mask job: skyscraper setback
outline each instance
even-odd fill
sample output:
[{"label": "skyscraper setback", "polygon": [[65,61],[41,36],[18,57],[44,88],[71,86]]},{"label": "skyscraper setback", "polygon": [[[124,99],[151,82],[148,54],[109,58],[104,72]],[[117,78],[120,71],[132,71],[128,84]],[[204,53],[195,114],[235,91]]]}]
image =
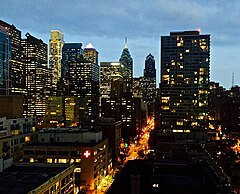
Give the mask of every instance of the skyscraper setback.
[{"label": "skyscraper setback", "polygon": [[181,138],[187,138],[197,140],[201,140],[206,137],[204,133],[207,129],[208,125],[208,97],[209,77],[210,55],[210,35],[200,35],[199,31],[185,31],[183,32],[171,32],[169,36],[162,36],[161,39],[161,111],[161,129],[166,132],[167,131],[173,132],[177,136]]}]

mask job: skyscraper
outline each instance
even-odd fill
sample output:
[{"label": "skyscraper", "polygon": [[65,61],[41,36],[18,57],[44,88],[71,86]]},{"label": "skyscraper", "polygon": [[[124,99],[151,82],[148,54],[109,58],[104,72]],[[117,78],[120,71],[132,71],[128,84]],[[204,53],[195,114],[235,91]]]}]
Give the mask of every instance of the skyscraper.
[{"label": "skyscraper", "polygon": [[144,77],[153,78],[157,79],[156,78],[156,76],[155,61],[154,56],[150,53],[146,58],[145,62]]},{"label": "skyscraper", "polygon": [[82,43],[65,43],[62,49],[62,53],[61,68],[61,77],[65,78],[66,77],[68,76],[69,66],[69,62],[71,62],[75,61],[79,59],[82,59],[84,54],[82,47]]},{"label": "skyscraper", "polygon": [[143,100],[149,103],[151,103],[155,101],[156,93],[156,76],[155,61],[154,56],[150,53],[146,58],[145,63],[144,76],[141,83],[143,90]]},{"label": "skyscraper", "polygon": [[52,81],[53,93],[55,96],[57,88],[57,83],[61,76],[61,66],[62,54],[62,50],[64,43],[64,38],[63,33],[57,30],[52,30],[51,33],[51,37],[49,41],[49,46],[50,44],[49,51],[49,65],[52,71]]},{"label": "skyscraper", "polygon": [[69,62],[69,84],[70,96],[73,96],[86,99],[86,105],[88,109],[88,115],[91,119],[92,118],[98,117],[99,113],[99,95],[100,97],[99,90],[99,65],[85,59],[79,59],[79,60],[71,62]]},{"label": "skyscraper", "polygon": [[9,75],[8,84],[7,88],[8,88],[7,94],[24,94],[25,92],[25,67],[21,60],[21,31],[17,29],[14,25],[11,25],[1,20],[0,21],[0,26],[6,29],[9,37],[9,42],[11,47],[9,47],[11,52],[11,56],[9,62],[9,71],[8,69]]},{"label": "skyscraper", "polygon": [[123,65],[119,62],[101,62],[100,65],[100,89],[101,99],[102,97],[106,98],[110,98],[111,92],[111,84],[115,81],[124,79],[123,78]]},{"label": "skyscraper", "polygon": [[89,61],[94,62],[92,63],[98,64],[98,52],[94,47],[92,44],[93,43],[89,43],[84,49],[84,58]]},{"label": "skyscraper", "polygon": [[10,37],[9,39],[8,33],[6,29],[0,26],[0,95],[8,95],[9,91],[9,70],[10,66],[11,52],[10,53],[11,48]]},{"label": "skyscraper", "polygon": [[123,74],[124,78],[133,78],[133,60],[129,51],[127,43],[127,39],[125,39],[125,46],[122,52],[121,56],[119,60],[119,62],[121,62],[124,67],[124,72]]},{"label": "skyscraper", "polygon": [[47,98],[50,94],[50,70],[47,66],[47,45],[42,40],[35,37],[27,33],[26,38],[21,40],[22,48],[22,60],[26,68],[26,83],[27,93],[24,100],[24,114],[27,116],[41,116],[45,114],[45,109],[46,105],[45,102]]},{"label": "skyscraper", "polygon": [[182,32],[171,32],[169,36],[162,36],[161,39],[161,130],[164,132],[170,132],[180,139],[183,138],[192,139],[197,141],[206,138],[206,133],[208,126],[208,95],[210,59],[210,35],[200,35],[199,31],[186,31]]}]

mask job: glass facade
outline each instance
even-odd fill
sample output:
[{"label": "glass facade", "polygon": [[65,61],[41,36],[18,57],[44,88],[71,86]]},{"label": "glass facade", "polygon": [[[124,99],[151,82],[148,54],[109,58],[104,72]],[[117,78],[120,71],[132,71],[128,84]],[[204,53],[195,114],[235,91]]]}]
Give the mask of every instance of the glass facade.
[{"label": "glass facade", "polygon": [[71,62],[75,61],[79,59],[83,59],[84,52],[82,48],[82,43],[65,43],[62,49],[62,54],[61,71],[61,77],[63,77],[64,78],[70,76],[68,75],[69,69],[69,62]]},{"label": "glass facade", "polygon": [[0,95],[7,95],[9,91],[9,74],[11,55],[11,40],[7,32],[4,28],[0,27]]},{"label": "glass facade", "polygon": [[26,92],[25,89],[25,67],[21,59],[21,31],[17,29],[14,25],[11,25],[1,20],[0,21],[0,26],[6,29],[9,37],[9,41],[11,46],[11,58],[9,62],[9,94],[23,94]]}]

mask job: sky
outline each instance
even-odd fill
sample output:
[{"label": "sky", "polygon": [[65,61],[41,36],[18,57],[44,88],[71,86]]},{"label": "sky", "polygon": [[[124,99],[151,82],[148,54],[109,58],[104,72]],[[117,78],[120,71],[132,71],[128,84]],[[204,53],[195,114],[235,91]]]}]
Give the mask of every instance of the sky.
[{"label": "sky", "polygon": [[124,44],[125,37],[128,37],[128,47],[134,62],[134,77],[142,76],[146,57],[151,52],[156,59],[157,79],[159,83],[160,73],[160,37],[165,36],[174,31],[196,30],[201,28],[201,34],[211,34],[210,67],[210,80],[217,82],[224,87],[228,89],[232,86],[232,76],[234,72],[234,85],[240,85],[240,11],[240,0],[135,0],[65,0],[0,0],[0,18],[6,22],[15,25],[18,29],[22,31],[22,38],[28,32],[48,44],[51,30],[60,30],[64,35],[65,42],[81,42],[85,47],[90,41],[99,53],[99,62],[112,61],[118,61],[120,57]]}]

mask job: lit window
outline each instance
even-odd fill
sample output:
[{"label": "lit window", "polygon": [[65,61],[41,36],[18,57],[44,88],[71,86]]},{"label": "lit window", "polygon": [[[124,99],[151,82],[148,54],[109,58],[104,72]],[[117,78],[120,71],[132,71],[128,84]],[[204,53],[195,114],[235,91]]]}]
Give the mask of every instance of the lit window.
[{"label": "lit window", "polygon": [[80,163],[81,161],[81,159],[76,159],[76,163]]},{"label": "lit window", "polygon": [[30,163],[33,163],[34,162],[34,158],[30,158]]},{"label": "lit window", "polygon": [[52,163],[52,158],[47,158],[47,163]]},{"label": "lit window", "polygon": [[30,142],[30,136],[26,136],[25,138],[25,142],[28,143]]},{"label": "lit window", "polygon": [[60,159],[59,158],[58,163],[67,163],[67,159]]}]

